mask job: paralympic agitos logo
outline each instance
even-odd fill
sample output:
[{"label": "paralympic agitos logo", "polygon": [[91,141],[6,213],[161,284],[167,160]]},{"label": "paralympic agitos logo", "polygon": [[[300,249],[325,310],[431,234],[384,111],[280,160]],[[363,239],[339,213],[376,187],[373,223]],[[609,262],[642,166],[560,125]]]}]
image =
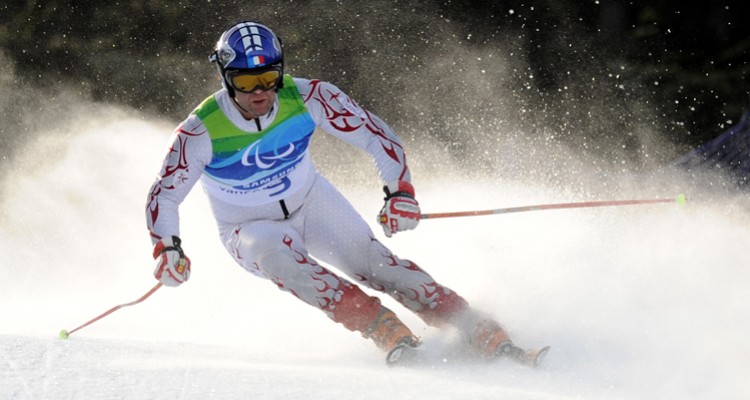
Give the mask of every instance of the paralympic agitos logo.
[{"label": "paralympic agitos logo", "polygon": [[272,169],[280,161],[289,161],[285,159],[294,153],[296,147],[294,143],[289,143],[288,147],[282,150],[261,154],[260,149],[260,141],[257,141],[249,146],[245,151],[241,159],[242,165],[250,167],[255,166],[262,170]]}]

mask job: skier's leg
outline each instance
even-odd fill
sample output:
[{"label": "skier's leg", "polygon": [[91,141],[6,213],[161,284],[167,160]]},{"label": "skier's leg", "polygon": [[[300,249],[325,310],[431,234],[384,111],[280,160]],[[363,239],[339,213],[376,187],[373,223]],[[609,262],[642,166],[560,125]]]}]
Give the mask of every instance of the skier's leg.
[{"label": "skier's leg", "polygon": [[301,238],[291,226],[291,222],[259,221],[236,226],[226,240],[227,246],[239,264],[252,273],[266,277],[275,283],[279,288],[292,294],[304,302],[325,312],[333,321],[343,324],[347,329],[360,332],[364,337],[372,339],[379,348],[389,351],[399,343],[416,344],[418,340],[406,326],[397,318],[393,312],[382,306],[379,299],[367,295],[354,285],[323,267],[308,255]]},{"label": "skier's leg", "polygon": [[484,357],[493,358],[502,353],[502,348],[512,344],[509,334],[493,319],[470,307],[467,301],[458,294],[434,281],[431,276],[410,260],[403,260],[394,255],[378,241],[371,243],[370,258],[372,264],[381,266],[368,279],[379,286],[385,286],[387,291],[397,300],[413,311],[428,324],[439,327],[449,325],[455,327],[462,335],[466,341]]},{"label": "skier's leg", "polygon": [[466,300],[454,291],[438,283],[425,271],[412,261],[400,259],[375,238],[370,228],[342,195],[321,177],[319,177],[308,198],[308,205],[314,205],[315,213],[306,213],[305,234],[311,253],[321,260],[335,266],[358,282],[376,290],[386,292],[429,324],[435,326],[451,325],[457,328],[469,343],[486,357],[493,357],[503,345],[510,343],[509,335],[498,323],[471,308]]},{"label": "skier's leg", "polygon": [[468,307],[466,301],[453,291],[439,284],[428,274],[412,262],[400,259],[393,254],[375,238],[370,228],[348,201],[320,175],[313,186],[305,206],[304,238],[310,253],[320,260],[337,268],[358,282],[379,291],[386,292],[409,309],[417,313],[427,322],[435,325],[445,322],[453,316],[460,313]]},{"label": "skier's leg", "polygon": [[463,337],[482,357],[493,358],[511,351],[517,351],[508,334],[499,323],[469,306],[468,302],[457,293],[441,285],[417,265],[409,260],[403,260],[394,255],[378,241],[372,241],[370,249],[370,263],[378,267],[372,268],[373,273],[362,280],[372,287],[381,287],[403,305],[413,311],[429,325],[440,327],[447,325],[455,327]]}]

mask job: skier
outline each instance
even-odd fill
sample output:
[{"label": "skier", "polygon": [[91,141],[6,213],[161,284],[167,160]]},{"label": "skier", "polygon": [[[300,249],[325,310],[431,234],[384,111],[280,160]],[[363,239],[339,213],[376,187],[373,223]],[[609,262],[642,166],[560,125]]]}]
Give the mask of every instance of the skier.
[{"label": "skier", "polygon": [[[309,153],[309,141],[317,128],[371,154],[384,182],[385,203],[377,218],[387,237],[416,227],[421,217],[403,147],[397,136],[383,120],[366,110],[329,82],[285,76],[281,40],[267,27],[251,20],[235,24],[222,34],[209,60],[215,63],[224,87],[207,98],[176,128],[168,154],[147,199],[146,217],[153,244],[154,276],[165,286],[178,286],[189,279],[191,267],[180,240],[178,206],[199,179],[208,197],[224,246],[240,266],[325,313],[332,320],[372,341],[386,353],[389,365],[407,359],[421,340],[389,309],[377,298],[364,293],[357,284],[388,294],[431,326],[455,326],[472,348],[488,359],[507,354],[522,359],[527,353],[514,345],[500,324],[472,309],[460,295],[437,282],[414,262],[398,258],[375,237],[367,224],[340,192],[316,171]],[[321,265],[322,261],[346,275],[349,280]]]}]

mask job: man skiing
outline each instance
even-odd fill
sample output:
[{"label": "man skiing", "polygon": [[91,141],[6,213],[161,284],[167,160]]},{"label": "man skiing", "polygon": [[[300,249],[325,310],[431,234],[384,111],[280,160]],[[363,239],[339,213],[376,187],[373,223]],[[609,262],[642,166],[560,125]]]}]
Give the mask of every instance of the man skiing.
[{"label": "man skiing", "polygon": [[[405,360],[421,342],[399,318],[376,298],[363,292],[357,284],[391,295],[394,299],[432,326],[455,326],[472,349],[487,359],[505,355],[524,361],[529,354],[514,345],[499,324],[472,309],[461,296],[438,283],[415,263],[397,257],[375,238],[369,226],[342,195],[314,168],[309,151],[310,138],[317,128],[371,154],[385,184],[385,203],[377,218],[387,236],[416,227],[421,216],[402,144],[386,123],[356,103],[335,86],[325,81],[294,78],[285,74],[281,41],[267,26],[251,21],[236,23],[222,34],[209,60],[215,63],[224,86],[202,102],[175,130],[172,143],[161,170],[150,191],[146,209],[147,222],[154,246],[155,277],[166,286],[179,286],[190,277],[190,261],[180,245],[178,206],[199,179],[210,201],[223,244],[239,265],[253,274],[269,280],[306,303],[323,311],[330,319],[371,340],[386,353],[389,365]],[[331,265],[349,278],[343,278],[321,264]]]}]

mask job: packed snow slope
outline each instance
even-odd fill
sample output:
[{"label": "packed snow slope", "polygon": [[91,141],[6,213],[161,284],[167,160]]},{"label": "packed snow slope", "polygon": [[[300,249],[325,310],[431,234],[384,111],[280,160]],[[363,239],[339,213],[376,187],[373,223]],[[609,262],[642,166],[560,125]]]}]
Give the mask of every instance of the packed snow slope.
[{"label": "packed snow slope", "polygon": [[[675,204],[530,212],[497,216],[424,220],[416,230],[387,239],[373,222],[383,199],[372,163],[346,165],[361,154],[344,155],[346,162],[322,157],[318,163],[372,224],[377,235],[400,256],[411,259],[480,308],[499,318],[520,346],[553,346],[542,368],[534,370],[509,363],[453,361],[413,369],[389,369],[374,346],[268,282],[249,275],[233,263],[220,244],[202,190],[197,187],[182,207],[182,239],[193,264],[191,280],[179,288],[162,288],[142,303],[124,308],[62,340],[57,335],[61,329],[73,329],[114,306],[136,300],[153,286],[151,248],[143,216],[147,192],[165,154],[171,123],[137,120],[115,113],[111,118],[77,122],[75,133],[54,129],[38,137],[4,175],[0,253],[0,388],[1,399],[401,399],[745,399],[750,397],[750,346],[746,337],[750,327],[750,281],[747,247],[750,242],[750,215],[745,198],[712,196],[687,192],[690,201],[682,207]],[[462,169],[444,173],[419,143],[410,143],[415,180],[423,213],[504,207],[546,203],[678,195],[671,186],[641,194],[631,190],[582,193],[541,182],[514,180],[502,172],[469,179]],[[424,351],[440,355],[455,335],[428,327],[390,300],[384,299],[424,340]],[[327,142],[316,149],[331,153]]]}]

